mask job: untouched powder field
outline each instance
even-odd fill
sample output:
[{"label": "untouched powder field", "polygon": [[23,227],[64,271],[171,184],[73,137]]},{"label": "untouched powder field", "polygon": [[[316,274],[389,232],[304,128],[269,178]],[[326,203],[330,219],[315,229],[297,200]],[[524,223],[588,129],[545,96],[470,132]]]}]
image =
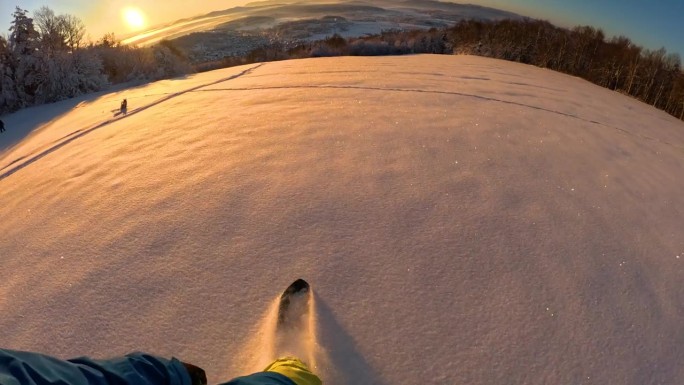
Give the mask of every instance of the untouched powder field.
[{"label": "untouched powder field", "polygon": [[[684,384],[684,124],[661,111],[579,79],[525,65],[476,57],[419,55],[403,57],[306,59],[245,66],[210,72],[26,110],[3,117],[8,131],[0,136],[0,347],[38,351],[66,358],[83,355],[101,358],[137,350],[177,357],[205,368],[211,384],[259,369],[268,359],[277,295],[296,278],[308,279],[314,289],[314,330],[310,360],[327,385],[376,384]],[[122,98],[128,98],[128,115],[114,115]]]}]

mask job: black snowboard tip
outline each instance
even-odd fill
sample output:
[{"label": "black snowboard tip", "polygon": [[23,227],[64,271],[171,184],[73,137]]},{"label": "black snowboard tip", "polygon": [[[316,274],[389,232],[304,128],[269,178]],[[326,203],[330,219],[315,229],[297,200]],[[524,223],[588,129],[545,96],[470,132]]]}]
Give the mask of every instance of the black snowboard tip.
[{"label": "black snowboard tip", "polygon": [[296,280],[285,290],[281,296],[281,298],[283,298],[296,293],[309,291],[310,287],[309,283],[305,281],[306,280],[300,278]]},{"label": "black snowboard tip", "polygon": [[285,324],[288,317],[287,314],[290,307],[290,302],[293,297],[298,297],[302,295],[308,295],[310,288],[309,284],[305,280],[301,279],[298,279],[285,289],[285,290],[280,297],[278,312],[278,324],[281,325]]}]

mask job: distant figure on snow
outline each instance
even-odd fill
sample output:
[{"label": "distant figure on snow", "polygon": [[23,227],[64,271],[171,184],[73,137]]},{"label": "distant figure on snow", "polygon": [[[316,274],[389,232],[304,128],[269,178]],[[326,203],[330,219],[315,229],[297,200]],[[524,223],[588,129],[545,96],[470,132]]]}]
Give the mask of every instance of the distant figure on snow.
[{"label": "distant figure on snow", "polygon": [[4,132],[6,131],[4,127],[4,123],[1,119],[0,122],[0,133]]},{"label": "distant figure on snow", "polygon": [[127,115],[127,99],[124,99],[121,103],[120,112],[125,115],[126,113]]}]

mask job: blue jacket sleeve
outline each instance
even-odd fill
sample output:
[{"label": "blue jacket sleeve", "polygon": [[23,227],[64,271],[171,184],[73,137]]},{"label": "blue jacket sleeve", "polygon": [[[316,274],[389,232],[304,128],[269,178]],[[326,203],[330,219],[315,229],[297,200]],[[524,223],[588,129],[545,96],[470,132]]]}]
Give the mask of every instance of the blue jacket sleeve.
[{"label": "blue jacket sleeve", "polygon": [[142,353],[134,353],[121,357],[105,360],[95,360],[85,357],[68,360],[62,360],[52,357],[36,353],[0,349],[0,385],[155,385],[191,385],[190,377],[181,362],[174,358],[170,360]]}]

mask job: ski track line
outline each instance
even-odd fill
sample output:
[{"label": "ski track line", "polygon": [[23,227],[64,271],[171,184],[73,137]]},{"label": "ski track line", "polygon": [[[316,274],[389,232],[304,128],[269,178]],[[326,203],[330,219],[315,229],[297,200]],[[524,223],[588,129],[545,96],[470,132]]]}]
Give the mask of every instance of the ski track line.
[{"label": "ski track line", "polygon": [[218,88],[207,90],[192,90],[202,92],[231,91],[275,90],[273,89],[352,89],[378,91],[408,92],[451,95],[475,98],[482,100],[514,105],[547,112],[559,115],[619,131],[624,134],[635,137],[664,144],[684,151],[684,147],[659,139],[645,135],[633,133],[625,129],[613,126],[597,121],[564,112],[528,104],[473,94],[464,93],[452,91],[425,90],[419,89],[370,87],[362,86],[347,86],[325,85],[318,86],[314,85],[304,85],[302,86],[281,86],[261,87],[239,88]]},{"label": "ski track line", "polygon": [[17,163],[29,157],[38,152],[42,152],[43,150],[52,146],[56,143],[58,143],[72,136],[82,132],[85,129],[80,129],[70,133],[43,146],[41,146],[37,149],[26,155],[21,156],[17,158],[10,162],[0,169],[0,171],[4,170]]},{"label": "ski track line", "polygon": [[[22,169],[34,163],[44,157],[56,151],[70,143],[92,132],[129,116],[134,115],[169,100],[187,93],[192,92],[204,87],[210,86],[235,79],[247,75],[267,63],[261,63],[232,76],[197,86],[178,92],[170,94],[148,104],[137,108],[119,117],[106,120],[89,128],[76,130],[53,142],[59,142],[45,149],[39,149],[37,155],[35,151],[31,154],[22,156],[12,161],[0,170],[1,171],[17,163],[20,163],[12,168],[0,174],[0,181],[1,181]],[[20,161],[26,159],[23,163]]]}]

